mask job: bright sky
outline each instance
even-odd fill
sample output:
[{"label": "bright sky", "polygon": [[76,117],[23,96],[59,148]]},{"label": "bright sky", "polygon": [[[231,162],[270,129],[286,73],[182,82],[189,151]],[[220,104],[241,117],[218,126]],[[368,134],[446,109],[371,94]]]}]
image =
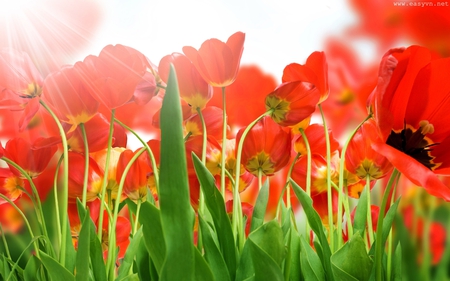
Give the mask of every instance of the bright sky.
[{"label": "bright sky", "polygon": [[304,1],[304,0],[201,0],[190,1],[170,0],[153,1],[143,0],[127,1],[115,0],[105,0],[101,2],[104,13],[104,20],[95,37],[95,41],[90,48],[96,55],[105,45],[119,43],[133,47],[144,53],[156,65],[164,55],[174,52],[180,52],[183,46],[190,45],[198,49],[203,41],[210,38],[217,38],[224,41],[237,30],[246,33],[242,63],[254,63],[260,66],[264,71],[280,77],[284,66],[293,62],[303,63],[311,52],[322,49],[323,38],[327,35],[340,33],[343,27],[356,20],[345,1],[327,0]]},{"label": "bright sky", "polygon": [[0,0],[0,47],[17,46],[30,54],[37,64],[52,60],[58,67],[62,62],[72,64],[90,54],[98,55],[101,49],[109,44],[123,44],[139,50],[157,65],[162,57],[173,52],[181,52],[183,46],[190,45],[198,49],[203,41],[215,37],[225,42],[230,35],[238,31],[246,33],[242,63],[258,65],[266,72],[280,78],[284,67],[291,62],[303,63],[311,52],[322,49],[323,40],[327,35],[340,33],[344,27],[356,21],[345,0],[317,0],[313,1],[297,0],[162,0],[63,0]]}]

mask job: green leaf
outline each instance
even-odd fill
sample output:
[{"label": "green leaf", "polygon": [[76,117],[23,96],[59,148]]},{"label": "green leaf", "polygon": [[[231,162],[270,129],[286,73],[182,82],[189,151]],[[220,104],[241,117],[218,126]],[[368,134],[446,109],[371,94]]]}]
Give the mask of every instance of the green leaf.
[{"label": "green leaf", "polygon": [[[103,256],[103,252],[101,244],[97,237],[96,231],[96,227],[90,216],[88,209],[85,209],[79,199],[77,199],[77,203],[78,211],[80,219],[85,218],[86,222],[82,223],[90,226],[85,228],[89,231],[89,256],[91,260],[92,272],[96,281],[106,281],[107,277],[106,276],[106,268],[104,262]],[[82,256],[81,254],[80,257],[86,259],[87,256],[85,252]]]},{"label": "green leaf", "polygon": [[[216,280],[209,266],[197,248],[195,246],[194,250],[195,254],[195,268],[194,277],[196,278],[192,279],[193,280],[200,281],[214,281]],[[178,279],[181,280],[191,280],[191,279]]]},{"label": "green leaf", "polygon": [[123,278],[128,275],[133,264],[134,258],[139,248],[142,237],[142,228],[139,228],[139,229],[131,240],[121,264],[119,268],[118,277],[117,276],[118,279]]},{"label": "green leaf", "polygon": [[[398,243],[396,249],[394,253],[393,259],[393,263],[391,268],[393,269],[392,271],[392,275],[390,280],[397,281],[401,281],[402,279],[402,248],[400,243]],[[438,280],[442,280],[443,278],[439,279],[435,279]]]},{"label": "green leaf", "polygon": [[372,270],[373,261],[369,257],[367,253],[364,241],[359,232],[356,232],[348,242],[341,248],[337,252],[332,255],[331,260],[333,273],[336,281],[358,280],[362,281],[369,280],[370,275]]},{"label": "green leaf", "polygon": [[231,280],[235,279],[237,263],[237,254],[230,220],[226,211],[224,200],[220,192],[215,185],[215,179],[194,153],[192,156],[195,170],[199,179],[200,185],[204,195],[205,203],[212,217],[219,243],[220,250],[228,267],[228,270]]},{"label": "green leaf", "polygon": [[[88,280],[89,274],[89,270],[90,238],[90,216],[88,212],[85,212],[84,217],[79,235],[78,242],[78,249],[76,257],[76,274],[75,279],[78,281]],[[78,205],[78,209],[84,209],[82,205]]]},{"label": "green leaf", "polygon": [[41,266],[41,262],[36,256],[32,256],[28,261],[26,267],[25,265],[24,274],[24,280],[27,281],[35,281],[39,280],[38,278],[38,274],[37,274]]},{"label": "green leaf", "polygon": [[252,232],[256,229],[262,225],[263,225],[267,207],[269,196],[269,183],[267,179],[262,186],[260,190],[253,210],[252,219],[250,230],[250,232]]},{"label": "green leaf", "polygon": [[260,248],[271,257],[280,268],[285,257],[286,252],[284,244],[284,238],[283,233],[277,221],[273,220],[264,224],[252,233],[249,235],[248,239],[252,241]]},{"label": "green leaf", "polygon": [[71,272],[73,272],[75,268],[76,258],[76,253],[72,240],[72,239],[69,220],[67,219],[66,225],[67,231],[66,230],[67,235],[66,242],[66,249],[65,268],[67,269]]},{"label": "green leaf", "polygon": [[[395,203],[391,205],[388,211],[385,216],[383,223],[382,232],[382,239],[381,244],[385,245],[387,239],[390,231],[392,227],[392,224],[396,216],[397,212],[397,210],[400,200],[400,196]],[[375,245],[379,242],[375,240],[369,252],[369,256],[370,254],[371,256],[375,254]]]},{"label": "green leaf", "polygon": [[51,280],[56,281],[62,280],[67,281],[74,281],[75,279],[74,275],[56,260],[49,256],[45,253],[41,251],[39,252],[41,261],[44,265],[47,270],[48,274],[49,275]]},{"label": "green leaf", "polygon": [[152,270],[152,266],[154,271],[156,271],[148,253],[146,248],[144,239],[141,239],[140,242],[137,253],[136,254],[136,264],[138,273],[140,280],[156,280],[153,278],[151,278],[151,275],[150,270]]},{"label": "green leaf", "polygon": [[212,235],[216,235],[212,231],[210,227],[199,213],[198,219],[199,217],[199,223],[201,231],[200,231],[202,238],[205,254],[206,260],[210,266],[216,281],[227,281],[231,280],[226,264],[221,253],[216,244]]},{"label": "green leaf", "polygon": [[250,239],[247,242],[249,245],[250,252],[252,259],[253,266],[255,271],[255,280],[264,280],[279,281],[283,281],[284,277],[282,271],[280,267],[274,259],[266,252],[260,247],[256,244]]},{"label": "green leaf", "polygon": [[182,120],[181,105],[177,81],[175,71],[173,65],[171,65],[167,86],[162,104],[160,117],[161,131],[161,149],[159,198],[161,214],[161,222],[166,244],[166,257],[161,270],[161,280],[189,280],[193,278],[195,259],[193,241],[193,236],[194,214],[190,202],[186,159],[183,133]]},{"label": "green leaf", "polygon": [[300,262],[301,264],[300,253],[301,249],[300,242],[300,237],[298,233],[295,228],[291,228],[288,234],[289,243],[287,243],[288,247],[288,251],[287,256],[288,254],[290,259],[286,258],[286,262],[289,262],[289,265],[285,265],[285,270],[289,269],[287,273],[284,275],[288,274],[289,277],[284,279],[289,280],[301,280],[302,276],[301,275],[301,271]]},{"label": "green leaf", "polygon": [[158,275],[160,275],[166,254],[166,246],[161,222],[160,211],[155,206],[148,202],[143,202],[141,206],[139,221],[143,230],[143,234],[145,245],[154,265]]},{"label": "green leaf", "polygon": [[140,281],[138,274],[134,273],[136,274],[132,274],[122,277],[121,279],[117,279],[117,281]]},{"label": "green leaf", "polygon": [[300,251],[300,259],[301,271],[303,276],[305,280],[312,281],[320,281],[325,280],[325,275],[323,266],[319,257],[315,251],[312,248],[304,236],[301,236],[300,239],[301,250]]},{"label": "green leaf", "polygon": [[253,265],[250,250],[249,241],[248,239],[244,245],[240,258],[239,265],[237,269],[236,276],[236,281],[242,281],[249,280],[249,281],[254,279],[255,271]]},{"label": "green leaf", "polygon": [[292,186],[295,193],[297,197],[301,203],[307,218],[309,224],[311,228],[317,236],[322,248],[320,259],[321,258],[324,268],[327,281],[332,275],[330,259],[331,257],[331,250],[327,239],[322,221],[320,217],[313,207],[312,200],[293,180],[290,180]]},{"label": "green leaf", "polygon": [[360,196],[357,207],[356,208],[353,225],[354,233],[359,232],[361,236],[363,236],[365,232],[366,226],[368,206],[367,197],[366,192],[367,194],[367,188],[364,188]]}]

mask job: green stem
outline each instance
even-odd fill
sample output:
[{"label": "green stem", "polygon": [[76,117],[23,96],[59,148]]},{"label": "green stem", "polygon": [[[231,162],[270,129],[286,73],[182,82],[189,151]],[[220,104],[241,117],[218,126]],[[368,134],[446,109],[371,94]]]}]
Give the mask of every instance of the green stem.
[{"label": "green stem", "polygon": [[0,158],[19,171],[27,180],[30,184],[32,191],[33,196],[30,196],[26,190],[23,190],[30,198],[32,200],[33,204],[34,207],[38,216],[37,216],[43,235],[48,237],[45,220],[42,209],[42,207],[38,191],[32,179],[26,171],[16,163],[8,158],[4,157]]},{"label": "green stem", "polygon": [[375,248],[375,260],[374,264],[376,273],[376,281],[382,281],[383,279],[382,275],[383,271],[382,264],[383,249],[385,245],[381,243],[382,237],[382,230],[384,218],[384,214],[386,207],[390,191],[394,185],[394,182],[399,173],[397,169],[394,169],[389,180],[383,195],[382,202],[380,208],[378,219],[376,236],[375,243],[376,241]]},{"label": "green stem", "polygon": [[369,245],[374,242],[374,232],[372,222],[371,202],[370,180],[370,176],[368,173],[366,176],[366,184],[365,189],[366,187],[367,208],[367,220],[368,228],[369,242],[370,240]]},{"label": "green stem", "polygon": [[276,214],[275,218],[280,219],[281,205],[284,195],[286,189],[287,190],[289,187],[290,181],[292,172],[295,165],[295,164],[300,157],[302,155],[299,153],[297,153],[292,162],[289,168],[288,173],[286,178],[286,182],[283,188],[278,201]]},{"label": "green stem", "polygon": [[87,194],[88,183],[89,165],[89,149],[87,137],[85,128],[84,123],[80,123],[79,125],[83,139],[84,144],[85,164],[84,174],[83,183],[82,204],[84,208],[86,208]]},{"label": "green stem", "polygon": [[[339,172],[339,181],[338,204],[338,215],[337,213],[338,220],[337,229],[337,233],[342,233],[342,226],[343,208],[342,210],[343,200],[348,207],[348,195],[349,194],[345,193],[346,196],[344,201],[343,195],[344,187],[344,183],[345,171],[344,173],[345,165],[345,159],[346,151],[350,142],[356,133],[366,121],[370,119],[373,115],[369,114],[351,133],[347,140],[342,148],[340,161]],[[351,223],[347,223],[348,227],[348,239],[351,239],[353,232],[353,227]],[[338,240],[338,248],[341,248],[343,241],[342,236],[338,235],[339,239]],[[347,210],[346,214],[347,222],[351,222],[350,214]]]},{"label": "green stem", "polygon": [[[202,144],[202,153],[201,158],[203,166],[204,165],[206,165],[207,141],[207,130],[205,121],[201,110],[198,106],[196,110],[201,121],[202,127],[202,135],[203,139]],[[205,205],[204,192],[203,194],[202,188],[200,188],[199,201],[199,208],[198,210],[200,214],[204,214]],[[201,240],[201,236],[200,237],[199,235],[198,240],[200,247],[202,244]],[[225,160],[225,157],[221,157],[224,158]],[[222,169],[225,170],[227,169]]]},{"label": "green stem", "polygon": [[424,226],[422,235],[423,239],[422,249],[423,253],[423,258],[421,268],[423,278],[424,281],[428,281],[431,279],[430,272],[431,259],[430,244],[430,234],[431,226],[433,219],[436,202],[436,198],[434,196],[430,196],[430,204],[429,208],[426,213],[426,217],[424,219]]},{"label": "green stem", "polygon": [[138,198],[137,202],[137,206],[136,213],[135,222],[132,235],[134,238],[134,236],[136,233],[138,228],[139,222],[139,218],[142,201],[141,198]]},{"label": "green stem", "polygon": [[[107,148],[105,164],[104,171],[104,177],[102,182],[101,197],[101,201],[105,200],[106,191],[109,179],[108,180],[109,167],[110,157],[112,146],[112,139],[114,128],[114,121],[115,109],[112,109],[111,114],[111,119],[108,138],[108,144]],[[98,223],[99,227],[98,226],[97,236],[100,242],[102,239],[102,228],[104,216],[104,204],[100,204],[99,219]]]},{"label": "green stem", "polygon": [[[255,125],[259,121],[265,116],[271,114],[273,110],[269,110],[261,115],[246,127],[242,134],[237,147],[236,154],[235,182],[235,185],[233,189],[233,202],[232,225],[234,234],[237,245],[239,251],[242,250],[244,243],[244,234],[242,216],[242,208],[240,200],[239,191],[240,168],[241,164],[242,150],[244,141],[249,132]],[[224,155],[221,157],[224,158]]]},{"label": "green stem", "polygon": [[306,192],[309,197],[311,197],[311,170],[312,160],[311,151],[310,147],[309,142],[303,129],[304,128],[300,128],[300,132],[302,137],[304,141],[307,152],[307,166],[306,185]]},{"label": "green stem", "polygon": [[130,160],[125,168],[119,183],[117,194],[117,197],[115,201],[115,205],[113,211],[113,216],[111,221],[110,219],[111,230],[109,233],[108,258],[111,267],[109,272],[111,273],[110,277],[114,275],[115,271],[114,271],[116,247],[116,240],[115,231],[117,223],[118,214],[120,206],[120,200],[124,185],[126,177],[129,171],[134,163],[142,153],[143,153],[147,150],[145,148],[141,148]]},{"label": "green stem", "polygon": [[2,236],[2,240],[5,248],[5,251],[7,255],[8,259],[12,260],[9,249],[8,244],[6,240],[5,233],[3,230],[1,223],[0,224],[0,232]]},{"label": "green stem", "polygon": [[262,187],[262,170],[260,167],[258,170],[258,177],[257,175],[258,179],[258,190],[260,191]]},{"label": "green stem", "polygon": [[[53,183],[54,196],[55,208],[55,213],[56,219],[57,229],[61,229],[60,213],[59,208],[59,203],[57,187],[58,187],[58,182],[57,184],[58,178],[59,170],[64,157],[64,155],[61,155],[56,166]],[[59,244],[60,246],[62,242],[61,232],[60,231],[56,231]]]},{"label": "green stem", "polygon": [[155,180],[156,189],[159,195],[159,177],[157,165],[155,157],[152,150],[151,149],[147,143],[132,129],[117,119],[115,117],[114,121],[133,134],[141,143],[146,150],[150,158]]},{"label": "green stem", "polygon": [[[4,195],[0,193],[0,197],[7,201],[21,216],[25,223],[32,239],[36,238],[35,237],[30,224],[27,218],[20,208],[12,201],[7,197]],[[36,254],[36,255],[39,259],[39,248],[37,242],[38,241],[34,241],[34,246]]]},{"label": "green stem", "polygon": [[[320,111],[324,128],[325,137],[326,143],[326,151],[327,173],[327,201],[328,211],[329,233],[330,247],[333,253],[335,250],[334,232],[333,217],[332,200],[333,200],[332,196],[331,177],[331,151],[329,134],[324,114],[320,103],[318,107]],[[338,215],[338,222],[342,221]],[[338,234],[338,237],[342,236]],[[337,223],[340,225],[342,223]]]},{"label": "green stem", "polygon": [[45,103],[41,98],[40,102],[43,107],[48,111],[54,120],[58,127],[59,131],[62,141],[63,153],[64,157],[62,186],[62,192],[61,196],[62,200],[61,207],[61,219],[62,223],[61,228],[61,233],[60,262],[63,265],[65,265],[67,239],[68,219],[68,176],[69,172],[68,153],[68,145],[66,136],[63,128],[60,121],[54,113]]},{"label": "green stem", "polygon": [[224,199],[226,198],[226,192],[225,175],[226,153],[227,131],[227,124],[226,103],[226,98],[225,87],[222,87],[222,104],[223,114],[222,118],[223,122],[222,133],[223,134],[222,138],[222,142],[221,163],[221,192]]},{"label": "green stem", "polygon": [[[390,281],[391,279],[392,258],[393,248],[393,240],[392,227],[389,232],[388,239],[388,246],[387,265],[387,281]],[[393,205],[395,201],[396,187],[397,189],[398,183],[398,179],[400,178],[397,178],[397,182],[396,182],[392,193],[391,200],[390,204]]]}]

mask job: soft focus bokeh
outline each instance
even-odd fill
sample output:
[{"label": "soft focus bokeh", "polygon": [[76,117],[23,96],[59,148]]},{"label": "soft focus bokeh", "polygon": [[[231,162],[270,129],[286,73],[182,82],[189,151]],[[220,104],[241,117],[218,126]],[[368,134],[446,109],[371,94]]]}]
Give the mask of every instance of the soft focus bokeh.
[{"label": "soft focus bokeh", "polygon": [[[206,39],[217,38],[223,41],[238,30],[246,33],[240,76],[245,78],[250,65],[257,67],[258,75],[271,77],[267,85],[260,85],[264,95],[280,84],[284,68],[293,62],[304,64],[308,55],[315,51],[323,51],[327,58],[330,91],[328,99],[323,105],[329,125],[336,139],[342,143],[348,133],[367,116],[366,103],[368,97],[376,85],[378,69],[381,57],[391,48],[418,45],[426,47],[444,57],[450,55],[450,2],[438,1],[334,0],[301,1],[295,0],[199,0],[191,1],[169,0],[134,0],[130,1],[116,0],[0,0],[0,48],[11,48],[28,53],[31,59],[44,77],[67,64],[72,65],[90,55],[98,56],[101,50],[108,44],[121,44],[139,50],[156,66],[164,56],[181,51],[184,45],[198,48]],[[399,209],[405,222],[398,227],[401,241],[410,247],[404,247],[407,264],[420,264],[424,258],[420,252],[415,260],[408,254],[425,248],[427,255],[431,255],[430,264],[435,265],[441,262],[449,262],[450,257],[444,257],[447,233],[449,229],[450,204],[432,197],[402,177],[397,196],[403,196]],[[252,120],[250,106],[262,106],[262,101],[252,101],[250,94],[246,103],[231,102],[228,111],[232,123],[239,123],[234,112],[241,110],[240,118]],[[0,207],[0,223],[14,232],[20,228],[15,210],[5,204]],[[0,107],[0,134],[7,134],[5,109]],[[254,190],[250,189],[243,193],[243,201],[254,202]],[[230,88],[231,94],[247,84],[238,78],[239,82]],[[216,92],[210,104],[219,105]],[[450,179],[443,178],[444,183],[450,188]],[[7,139],[4,135],[0,135],[3,144]],[[132,147],[134,139],[130,139],[128,143]]]}]

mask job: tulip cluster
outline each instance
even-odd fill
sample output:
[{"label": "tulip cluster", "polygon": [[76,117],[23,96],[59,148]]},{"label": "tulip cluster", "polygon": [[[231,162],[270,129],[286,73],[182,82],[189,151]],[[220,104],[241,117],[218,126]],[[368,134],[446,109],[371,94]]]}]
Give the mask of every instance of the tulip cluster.
[{"label": "tulip cluster", "polygon": [[[139,244],[128,245],[147,231],[140,212],[161,208],[161,221],[168,237],[171,231],[163,222],[175,218],[167,213],[167,181],[186,179],[188,190],[179,189],[182,195],[186,190],[190,204],[185,210],[187,221],[170,221],[174,228],[188,226],[195,245],[208,256],[211,243],[224,243],[218,233],[219,242],[209,241],[206,232],[213,231],[205,220],[218,215],[210,209],[211,193],[207,193],[205,178],[211,179],[215,196],[224,202],[222,212],[229,213],[233,243],[239,253],[245,253],[248,241],[254,241],[258,227],[268,220],[286,223],[293,229],[297,222],[290,214],[306,213],[307,222],[303,225],[314,249],[298,240],[299,247],[338,254],[349,243],[362,243],[365,257],[373,247],[375,275],[381,278],[385,228],[389,229],[397,206],[395,202],[402,192],[399,175],[438,198],[450,202],[450,187],[440,176],[450,174],[450,132],[446,110],[450,107],[450,58],[444,58],[424,47],[414,46],[389,50],[382,58],[374,86],[361,122],[345,140],[339,127],[336,134],[332,125],[346,120],[329,120],[327,103],[334,94],[330,85],[326,52],[313,52],[303,64],[293,63],[286,66],[280,83],[254,66],[240,66],[246,34],[237,31],[225,42],[215,39],[206,40],[198,50],[189,46],[183,47],[183,53],[173,53],[162,58],[157,66],[140,52],[124,45],[106,46],[98,56],[90,55],[83,60],[42,77],[27,54],[4,48],[0,54],[0,117],[1,122],[0,157],[0,206],[21,213],[31,205],[35,208],[39,229],[28,228],[33,239],[35,230],[47,238],[50,227],[56,229],[57,242],[34,242],[35,253],[50,271],[46,256],[67,265],[71,245],[79,253],[85,250],[85,232],[90,232],[93,249],[98,242],[108,277],[120,274],[127,252],[136,251]],[[180,161],[170,158],[172,139],[166,139],[164,131],[176,126],[182,125],[182,156]],[[423,220],[412,221],[410,211],[405,211],[407,227],[415,230],[422,237]],[[2,231],[18,232],[17,217],[10,216]],[[157,274],[168,278],[152,251],[147,258],[151,258]],[[56,215],[54,222],[49,222],[41,202],[51,205]],[[328,262],[322,260],[324,276],[336,276]],[[173,87],[177,92],[176,106],[167,108]],[[168,258],[180,249],[169,243],[166,250]],[[436,264],[442,256],[442,251],[433,251],[432,263]],[[379,202],[370,197],[375,186],[380,191]],[[128,138],[137,138],[139,146],[130,146]],[[427,226],[446,232],[438,223]],[[227,264],[230,276],[236,275],[231,264]],[[199,165],[208,172],[206,176],[199,171]],[[442,235],[437,238],[436,245],[442,245]],[[189,221],[192,209],[196,221]],[[153,249],[149,241],[145,240],[146,248]],[[172,170],[163,175],[162,168]],[[20,220],[29,225],[24,215]],[[166,118],[173,111],[173,120]],[[326,231],[316,227],[320,223]],[[174,155],[179,147],[173,146]]]}]

